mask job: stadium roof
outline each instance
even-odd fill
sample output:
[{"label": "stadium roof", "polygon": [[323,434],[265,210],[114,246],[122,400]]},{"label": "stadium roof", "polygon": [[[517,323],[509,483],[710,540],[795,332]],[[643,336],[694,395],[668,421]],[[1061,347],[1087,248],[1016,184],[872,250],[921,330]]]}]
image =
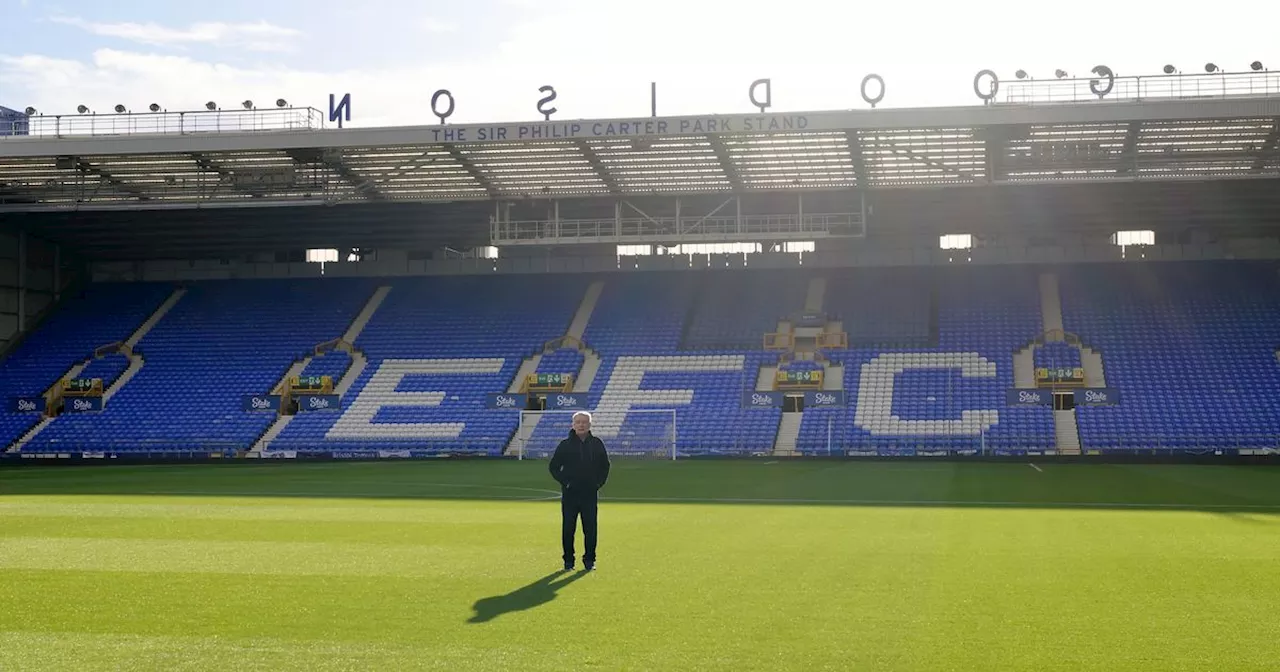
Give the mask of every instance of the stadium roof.
[{"label": "stadium roof", "polygon": [[[21,228],[99,259],[205,258],[316,247],[364,247],[421,250],[503,243],[492,227],[511,225],[512,239],[567,221],[606,229],[624,211],[645,226],[684,228],[751,214],[764,223],[787,217],[800,232],[809,218],[845,213],[849,222],[865,225],[863,206],[874,208],[869,229],[875,235],[1008,231],[1031,235],[1062,230],[1113,232],[1119,228],[1223,226],[1262,229],[1275,225],[1280,201],[1280,74],[1263,72],[1263,79],[1226,77],[1116,80],[1128,99],[1096,98],[1088,80],[1032,81],[1003,103],[945,108],[893,109],[378,128],[325,129],[323,113],[309,108],[100,115],[31,116],[0,132],[0,226]],[[1166,98],[1146,98],[1159,86],[1173,87]],[[1047,100],[1037,100],[1037,90],[1048,87]]]},{"label": "stadium roof", "polygon": [[115,115],[32,117],[29,124],[57,124],[25,137],[0,137],[0,207],[9,210],[257,206],[273,203],[338,203],[439,202],[820,190],[1121,181],[1276,177],[1280,172],[1280,97],[1243,96],[1215,98],[843,111],[355,129],[320,129],[310,122],[281,130],[264,115],[298,113],[294,110],[207,113],[222,119],[239,113],[230,130],[198,123],[203,113]]}]

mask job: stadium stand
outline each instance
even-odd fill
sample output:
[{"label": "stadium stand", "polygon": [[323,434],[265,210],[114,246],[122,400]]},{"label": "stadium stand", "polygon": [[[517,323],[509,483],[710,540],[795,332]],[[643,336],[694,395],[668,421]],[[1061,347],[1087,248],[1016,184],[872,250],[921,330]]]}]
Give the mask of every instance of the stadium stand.
[{"label": "stadium stand", "polygon": [[81,372],[78,377],[86,379],[102,379],[104,388],[109,388],[123,374],[130,364],[129,358],[124,354],[117,352],[94,358]]},{"label": "stadium stand", "polygon": [[553,374],[571,374],[576,377],[581,370],[585,360],[584,354],[577,349],[565,348],[559,348],[543,355],[539,362],[536,373]]},{"label": "stadium stand", "polygon": [[1062,341],[1054,341],[1037,345],[1034,350],[1034,367],[1039,368],[1077,368],[1082,366],[1082,360],[1079,347]]},{"label": "stadium stand", "polygon": [[[1280,383],[1276,354],[1280,321],[1277,267],[1273,262],[1164,263],[1070,267],[1059,272],[1066,341],[1035,343],[1042,331],[1037,271],[1028,267],[862,269],[828,275],[827,307],[858,339],[849,349],[824,352],[831,366],[843,367],[847,406],[804,410],[795,447],[799,453],[973,451],[1020,454],[1054,447],[1054,414],[1048,407],[1008,407],[1003,397],[1014,384],[1013,355],[1032,344],[1037,368],[1080,368],[1082,345],[1102,354],[1106,386],[1124,394],[1121,405],[1076,408],[1080,439],[1085,450],[1274,448],[1280,435],[1280,400],[1265,392]],[[527,357],[542,354],[536,372],[579,374],[587,358],[578,347],[543,348],[564,336],[591,278],[542,274],[533,279],[491,276],[373,279],[330,279],[198,282],[136,346],[146,363],[99,414],[62,415],[36,434],[22,450],[192,451],[250,447],[275,417],[241,409],[241,395],[268,392],[318,344],[340,336],[380,283],[392,290],[355,342],[369,362],[340,401],[342,413],[300,413],[269,443],[272,450],[417,450],[501,455],[515,436],[520,413],[485,409],[486,394],[507,391]],[[783,414],[780,408],[744,409],[741,395],[756,389],[761,367],[814,371],[824,364],[803,359],[780,362],[778,353],[762,350],[761,335],[803,304],[810,273],[764,270],[692,274],[640,272],[608,276],[582,341],[602,359],[586,402],[598,414],[597,429],[623,452],[660,452],[670,414],[619,413],[628,409],[676,409],[679,453],[725,455],[770,452]],[[101,377],[108,388],[130,364],[123,353],[92,358],[96,347],[126,339],[174,290],[169,284],[93,284],[81,297],[70,299],[0,365],[6,397],[40,395],[79,362],[87,364],[80,377]],[[352,369],[352,355],[335,349],[313,358],[301,373],[342,379]],[[6,407],[0,421],[6,445],[12,445],[39,420]],[[529,445],[553,446],[565,433],[565,422],[538,424]],[[758,297],[735,294],[734,286],[749,287]]]},{"label": "stadium stand", "polygon": [[936,346],[936,339],[933,335],[935,318],[934,285],[928,272],[918,268],[885,268],[881,269],[851,269],[829,273],[826,306],[833,319],[841,321],[851,347],[874,348],[923,348]]},{"label": "stadium stand", "polygon": [[[796,448],[803,454],[876,451],[889,454],[908,454],[921,451],[956,450],[1016,453],[1043,449],[1054,444],[1052,415],[1048,408],[1010,408],[1005,405],[1006,390],[1013,387],[1012,353],[1035,338],[1040,330],[1039,300],[1034,273],[1015,267],[1004,268],[912,269],[911,289],[896,291],[901,301],[912,300],[914,305],[865,302],[854,312],[844,313],[867,325],[893,323],[903,315],[918,316],[899,332],[870,326],[862,332],[876,338],[919,337],[931,296],[937,293],[939,339],[936,349],[853,349],[831,352],[829,358],[844,365],[844,388],[851,397],[848,408],[805,411]],[[878,280],[874,271],[863,272],[863,279],[878,289],[907,279],[896,268]]]},{"label": "stadium stand", "polygon": [[1224,262],[1125,264],[1070,269],[1062,274],[1061,289],[1065,330],[1102,355],[1106,387],[1121,391],[1119,405],[1076,408],[1081,437],[1085,450],[1121,450],[1247,448],[1276,448],[1280,443],[1280,371],[1275,354],[1280,341],[1280,295],[1275,262]]},{"label": "stadium stand", "polygon": [[352,365],[352,358],[349,353],[339,350],[330,350],[319,356],[314,357],[304,368],[300,376],[331,376],[336,384]]},{"label": "stadium stand", "polygon": [[814,275],[796,271],[749,272],[745,271],[723,271],[704,273],[700,279],[697,304],[688,328],[685,350],[718,350],[731,351],[760,349],[764,334],[776,331],[779,321],[803,308],[809,279]]},{"label": "stadium stand", "polygon": [[[63,304],[0,363],[0,388],[6,401],[16,396],[40,396],[76,365],[89,360],[90,374],[103,373],[104,380],[113,372],[118,362],[114,356],[111,364],[91,362],[96,348],[127,339],[164,301],[173,290],[170,285],[158,284],[103,283],[90,285],[77,296],[64,299]],[[0,441],[7,446],[17,440],[41,420],[37,414],[16,413],[7,405],[0,414]]]},{"label": "stadium stand", "polygon": [[515,413],[486,410],[486,394],[506,391],[525,359],[539,353],[546,342],[563,336],[584,293],[583,277],[539,276],[530,282],[501,277],[471,276],[463,277],[402,279],[393,283],[389,295],[355,342],[370,363],[342,400],[342,413],[299,414],[271,444],[273,450],[296,450],[320,447],[331,450],[414,450],[501,455],[520,421]]},{"label": "stadium stand", "polygon": [[[777,363],[777,354],[759,351],[765,332],[773,329],[791,299],[803,303],[803,279],[794,274],[763,273],[750,284],[757,289],[780,287],[781,296],[749,302],[750,309],[743,310],[743,296],[735,300],[740,313],[747,314],[726,330],[709,330],[691,340],[698,344],[688,351],[679,349],[687,319],[699,321],[694,303],[699,293],[698,282],[711,278],[710,292],[719,298],[699,306],[724,316],[720,303],[730,292],[731,282],[745,277],[740,271],[694,276],[644,273],[610,278],[585,335],[586,342],[604,358],[589,395],[589,407],[597,410],[596,432],[615,443],[619,451],[643,453],[660,452],[670,415],[638,413],[620,415],[620,408],[675,409],[679,453],[727,455],[769,451],[781,415],[779,410],[743,410],[742,393],[754,389],[760,366]],[[528,443],[532,450],[546,451],[567,432],[565,424],[539,423]],[[741,349],[709,348],[719,338],[742,344]]]},{"label": "stadium stand", "polygon": [[139,344],[136,352],[143,356],[146,365],[98,414],[61,415],[23,448],[30,452],[62,450],[173,452],[246,448],[270,425],[271,417],[242,411],[243,394],[265,393],[278,383],[291,364],[305,356],[310,348],[343,332],[371,291],[371,283],[363,280],[312,280],[219,281],[191,283],[185,295]]}]

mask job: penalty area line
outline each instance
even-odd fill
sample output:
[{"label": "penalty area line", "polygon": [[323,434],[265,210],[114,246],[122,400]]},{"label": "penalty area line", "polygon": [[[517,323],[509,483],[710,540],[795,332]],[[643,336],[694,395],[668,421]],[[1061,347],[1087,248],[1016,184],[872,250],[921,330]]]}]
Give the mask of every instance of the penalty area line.
[{"label": "penalty area line", "polygon": [[1029,466],[1037,471],[1037,472],[1044,473],[1042,469],[1040,467],[1033,463],[1029,463]]}]

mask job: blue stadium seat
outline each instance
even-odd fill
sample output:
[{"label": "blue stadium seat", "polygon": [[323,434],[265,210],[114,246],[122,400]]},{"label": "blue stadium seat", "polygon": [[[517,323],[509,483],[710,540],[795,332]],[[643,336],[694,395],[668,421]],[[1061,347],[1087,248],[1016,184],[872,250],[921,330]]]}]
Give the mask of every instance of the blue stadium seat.
[{"label": "blue stadium seat", "polygon": [[1235,262],[1185,263],[1169,262],[1095,266],[1064,271],[1060,281],[1065,329],[1101,355],[1106,385],[1121,392],[1119,405],[1077,408],[1081,445],[1087,450],[1194,450],[1276,448],[1280,443],[1280,371],[1275,354],[1280,342],[1280,290],[1275,262]]},{"label": "blue stadium seat", "polygon": [[[486,409],[486,395],[508,390],[525,358],[542,353],[537,372],[582,374],[587,359],[576,347],[543,352],[545,344],[564,335],[592,277],[583,275],[193,282],[188,293],[136,348],[146,363],[99,414],[63,415],[24,446],[24,451],[199,451],[249,448],[261,438],[275,416],[241,409],[241,395],[269,392],[294,363],[314,353],[314,345],[340,336],[380,283],[393,289],[355,343],[365,363],[341,401],[341,412],[304,413],[292,418],[270,445],[277,450],[377,450],[501,454],[516,435],[519,412]],[[1008,407],[1014,355],[1042,332],[1037,270],[1019,267],[827,271],[826,309],[850,333],[850,349],[826,352],[832,366],[843,367],[847,406],[805,410],[797,442],[801,453],[972,451],[1018,454],[1054,448],[1054,418],[1048,407]],[[1280,443],[1279,293],[1274,262],[1101,264],[1059,271],[1065,327],[1102,357],[1107,386],[1122,392],[1119,406],[1078,408],[1080,434],[1085,450],[1271,448]],[[778,353],[761,350],[761,337],[781,319],[802,309],[811,271],[716,271],[694,274],[643,272],[609,275],[583,339],[602,359],[586,399],[600,430],[619,451],[654,452],[664,449],[671,415],[644,409],[674,409],[680,454],[745,454],[771,451],[783,412],[779,408],[743,409],[742,393],[755,390],[761,367],[778,365]],[[126,339],[173,289],[163,284],[103,284],[67,302],[0,364],[0,388],[6,397],[40,394],[76,363],[88,362],[82,377],[101,377],[109,387],[129,365],[120,353],[93,359],[95,347]],[[1075,369],[1086,362],[1080,346],[1054,341],[1033,348],[1035,367]],[[342,378],[357,361],[343,351],[313,357],[302,373]],[[552,448],[568,431],[566,415],[539,424],[528,441],[532,449]],[[0,414],[0,433],[10,446],[40,419],[6,410]],[[813,370],[822,364],[796,359],[783,370]]]},{"label": "blue stadium seat", "polygon": [[269,427],[271,416],[242,411],[241,395],[267,393],[294,362],[304,357],[315,344],[340,336],[368,298],[375,284],[369,280],[316,280],[225,281],[192,283],[183,299],[141,340],[136,350],[146,364],[97,414],[62,415],[25,446],[24,451],[75,450],[128,452],[221,451],[247,448]]},{"label": "blue stadium seat", "polygon": [[685,348],[689,350],[717,350],[736,351],[757,350],[761,348],[765,334],[776,332],[779,321],[803,309],[808,286],[813,274],[789,270],[768,272],[728,271],[709,273],[698,279],[702,284],[696,311],[688,327]]},{"label": "blue stadium seat", "polygon": [[583,277],[538,276],[529,278],[470,276],[466,277],[404,279],[393,282],[389,295],[355,342],[369,363],[341,402],[342,413],[323,412],[299,414],[270,445],[275,450],[402,450],[500,455],[516,431],[518,413],[485,409],[486,394],[507,391],[524,359],[540,352],[545,343],[564,335],[590,280]]},{"label": "blue stadium seat", "polygon": [[[95,348],[125,340],[155,311],[173,291],[173,285],[152,283],[104,283],[91,285],[79,296],[71,297],[0,363],[0,394],[6,405],[0,411],[0,445],[9,446],[39,422],[40,415],[13,413],[7,402],[15,396],[40,396],[74,365],[92,359]],[[110,363],[92,364],[93,370],[111,374]]]},{"label": "blue stadium seat", "polygon": [[1049,408],[1007,408],[1005,391],[1013,387],[1013,353],[1040,333],[1039,295],[1035,273],[1014,268],[971,268],[938,270],[916,269],[887,269],[883,278],[876,278],[880,270],[858,272],[860,283],[848,286],[850,292],[874,294],[890,291],[895,301],[846,297],[838,300],[840,305],[857,307],[855,312],[843,313],[847,330],[852,325],[862,341],[910,341],[926,336],[933,295],[937,297],[938,342],[934,348],[853,348],[830,353],[831,360],[844,364],[844,387],[851,399],[848,408],[805,411],[796,448],[803,454],[866,452],[893,454],[961,450],[1015,454],[1054,448],[1053,418]]}]

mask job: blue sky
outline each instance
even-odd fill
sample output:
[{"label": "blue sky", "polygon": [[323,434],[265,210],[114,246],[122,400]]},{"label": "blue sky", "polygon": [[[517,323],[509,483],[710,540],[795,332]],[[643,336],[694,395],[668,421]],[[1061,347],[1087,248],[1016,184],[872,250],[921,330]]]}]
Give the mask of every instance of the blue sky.
[{"label": "blue sky", "polygon": [[138,111],[155,101],[169,109],[197,109],[210,99],[229,107],[246,98],[266,102],[282,96],[296,104],[325,108],[329,93],[352,93],[355,126],[433,123],[427,106],[432,90],[448,87],[459,99],[455,123],[534,120],[538,86],[554,84],[561,118],[646,116],[650,81],[658,81],[660,114],[751,112],[745,89],[757,77],[773,78],[775,111],[862,108],[857,84],[869,71],[883,75],[889,84],[884,106],[977,104],[970,86],[975,71],[989,67],[1008,77],[1019,67],[1046,78],[1056,67],[1080,75],[1102,62],[1125,74],[1156,73],[1166,61],[1195,72],[1208,60],[1238,71],[1257,59],[1280,71],[1280,49],[1271,32],[1280,20],[1280,2],[1237,2],[1224,9],[1160,2],[1082,0],[1074,3],[991,2],[980,8],[954,3],[868,3],[845,0],[734,1],[658,0],[636,3],[613,0],[362,0],[354,1],[242,0],[196,3],[150,0],[0,0],[0,105],[66,114],[82,103],[103,113],[119,102]]}]

